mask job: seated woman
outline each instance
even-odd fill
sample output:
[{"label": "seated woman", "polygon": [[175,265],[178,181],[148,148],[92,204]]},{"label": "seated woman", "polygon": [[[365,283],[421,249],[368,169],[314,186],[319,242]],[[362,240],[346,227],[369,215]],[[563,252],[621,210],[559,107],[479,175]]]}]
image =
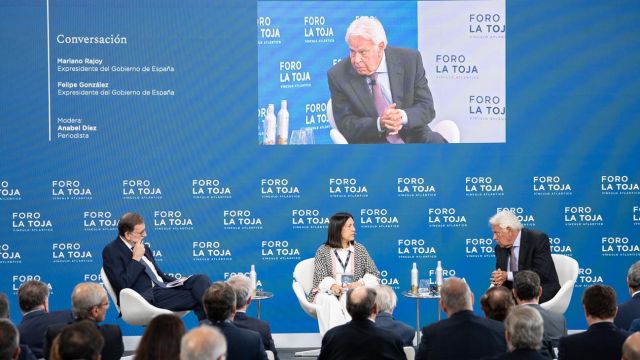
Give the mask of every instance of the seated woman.
[{"label": "seated woman", "polygon": [[349,322],[351,318],[346,309],[346,293],[348,289],[364,286],[369,287],[376,287],[378,283],[379,272],[364,246],[355,242],[355,227],[352,215],[345,212],[340,212],[333,215],[329,220],[328,235],[326,243],[320,246],[316,252],[314,263],[313,287],[309,295],[309,302],[315,302],[320,333],[322,335],[331,328]]}]

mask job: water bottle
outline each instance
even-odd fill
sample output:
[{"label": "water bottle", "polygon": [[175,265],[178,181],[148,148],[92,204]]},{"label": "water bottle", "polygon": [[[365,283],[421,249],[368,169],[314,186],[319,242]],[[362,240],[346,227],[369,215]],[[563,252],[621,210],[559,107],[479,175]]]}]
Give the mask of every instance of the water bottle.
[{"label": "water bottle", "polygon": [[252,289],[253,294],[255,295],[256,294],[257,282],[257,275],[254,264],[252,264],[250,270],[249,276],[251,281]]},{"label": "water bottle", "polygon": [[443,271],[442,267],[441,262],[440,260],[437,261],[436,274],[436,283],[438,295],[440,294],[443,283]]},{"label": "water bottle", "polygon": [[281,107],[277,115],[277,144],[288,144],[289,117],[289,113],[287,109],[287,100],[281,100]]},{"label": "water bottle", "polygon": [[411,293],[413,294],[417,294],[418,290],[418,270],[415,262],[414,261],[413,266],[411,272]]},{"label": "water bottle", "polygon": [[269,104],[268,107],[267,114],[264,120],[264,140],[263,144],[268,145],[274,145],[276,138],[276,122],[275,109],[274,104]]}]

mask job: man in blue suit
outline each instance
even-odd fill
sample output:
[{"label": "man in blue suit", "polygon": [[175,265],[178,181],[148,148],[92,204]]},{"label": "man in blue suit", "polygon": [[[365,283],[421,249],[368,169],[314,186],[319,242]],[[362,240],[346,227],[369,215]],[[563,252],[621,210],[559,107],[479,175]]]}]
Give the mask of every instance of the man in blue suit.
[{"label": "man in blue suit", "polygon": [[415,330],[410,326],[398,320],[394,319],[392,315],[397,303],[397,297],[392,288],[386,285],[379,285],[376,289],[376,304],[378,307],[378,313],[375,319],[376,325],[399,335],[402,340],[404,346],[412,346],[412,342],[415,335]]},{"label": "man in blue suit", "polygon": [[18,290],[18,299],[20,308],[23,315],[22,321],[18,326],[20,334],[20,343],[28,346],[37,358],[43,358],[44,335],[48,327],[55,324],[66,324],[73,321],[74,317],[71,311],[67,310],[50,312],[48,299],[49,295],[49,289],[47,284],[37,280],[31,280],[22,284]]},{"label": "man in blue suit", "polygon": [[618,311],[613,323],[619,328],[631,330],[631,324],[634,319],[640,318],[640,261],[636,261],[628,270],[627,282],[631,299],[618,305]]},{"label": "man in blue suit", "polygon": [[278,359],[277,351],[271,332],[269,323],[260,319],[248,316],[246,312],[251,302],[253,290],[251,281],[246,275],[236,275],[229,278],[226,282],[234,289],[236,296],[236,311],[233,322],[238,327],[255,331],[261,335],[262,340],[265,350],[271,351],[274,355],[274,359]]},{"label": "man in blue suit", "polygon": [[375,319],[378,312],[376,302],[376,290],[364,286],[351,289],[347,292],[346,308],[352,318],[348,323],[335,327],[326,332],[323,337],[321,350],[318,360],[378,359],[401,360],[406,359],[401,339],[398,335],[375,324]]},{"label": "man in blue suit", "polygon": [[583,294],[582,303],[585,315],[589,328],[585,331],[560,338],[558,360],[582,359],[617,360],[622,357],[622,346],[626,339],[631,333],[625,330],[617,328],[613,322],[616,312],[616,295],[614,289],[609,286],[597,284],[586,289]]},{"label": "man in blue suit", "polygon": [[254,331],[238,327],[232,322],[236,312],[236,296],[232,287],[228,284],[224,282],[216,282],[209,287],[204,294],[203,301],[205,311],[208,319],[211,325],[217,328],[224,334],[227,344],[227,360],[266,360],[267,356],[259,333]]},{"label": "man in blue suit", "polygon": [[103,268],[118,297],[122,288],[132,288],[154,306],[175,311],[188,310],[193,310],[200,321],[206,319],[202,305],[202,295],[211,283],[209,277],[201,274],[192,276],[179,286],[173,287],[167,287],[167,283],[177,280],[163,273],[154,260],[151,249],[143,242],[147,235],[143,217],[136,213],[129,212],[124,214],[121,218],[118,225],[118,237],[106,246],[103,251]]},{"label": "man in blue suit", "polygon": [[331,94],[333,115],[338,129],[350,143],[446,143],[445,139],[438,133],[431,131],[428,125],[435,117],[432,95],[429,89],[420,53],[410,49],[387,47],[387,38],[382,24],[376,19],[368,17],[361,17],[351,22],[345,37],[351,55],[336,64],[328,71],[328,81]]},{"label": "man in blue suit", "polygon": [[507,348],[505,337],[505,329],[503,323],[490,319],[479,317],[473,313],[473,294],[465,282],[457,278],[449,278],[442,287],[440,303],[448,318],[437,322],[423,328],[423,334],[421,342],[416,354],[416,360],[427,360],[474,359],[491,356],[495,356],[505,352]]}]

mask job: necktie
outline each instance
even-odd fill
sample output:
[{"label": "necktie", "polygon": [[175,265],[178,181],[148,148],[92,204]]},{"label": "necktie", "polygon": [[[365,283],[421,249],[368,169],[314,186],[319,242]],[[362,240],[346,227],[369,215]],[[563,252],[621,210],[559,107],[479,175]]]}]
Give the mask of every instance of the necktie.
[{"label": "necktie", "polygon": [[[373,96],[375,105],[379,116],[381,116],[386,108],[390,105],[385,98],[383,94],[380,86],[377,81],[378,73],[374,73],[370,75]],[[397,134],[388,134],[386,137],[387,141],[392,144],[403,144],[404,142],[401,137]]]},{"label": "necktie", "polygon": [[510,267],[511,272],[514,272],[518,271],[516,255],[515,254],[515,247],[512,246],[510,250],[510,257],[509,261]]},{"label": "necktie", "polygon": [[149,276],[153,283],[162,288],[164,288],[167,286],[161,281],[159,281],[148,263],[143,259],[142,258],[139,262],[143,265],[145,269],[145,273]]}]

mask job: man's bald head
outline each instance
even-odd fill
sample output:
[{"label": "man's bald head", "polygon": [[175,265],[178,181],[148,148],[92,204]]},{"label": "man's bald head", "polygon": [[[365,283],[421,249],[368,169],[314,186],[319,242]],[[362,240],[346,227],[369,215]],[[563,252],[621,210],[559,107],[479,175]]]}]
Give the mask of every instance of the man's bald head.
[{"label": "man's bald head", "polygon": [[623,345],[623,353],[622,360],[640,360],[640,332],[635,332],[627,338]]},{"label": "man's bald head", "polygon": [[363,287],[359,287],[354,289],[350,289],[347,294],[347,303],[346,307],[348,312],[354,320],[360,320],[367,319],[372,316],[377,314],[377,307],[375,301],[377,293],[374,289]]},{"label": "man's bald head", "polygon": [[473,295],[466,282],[458,278],[449,278],[444,284],[441,291],[441,302],[444,310],[447,314],[449,316],[459,311],[466,310],[472,310],[473,302]]}]

